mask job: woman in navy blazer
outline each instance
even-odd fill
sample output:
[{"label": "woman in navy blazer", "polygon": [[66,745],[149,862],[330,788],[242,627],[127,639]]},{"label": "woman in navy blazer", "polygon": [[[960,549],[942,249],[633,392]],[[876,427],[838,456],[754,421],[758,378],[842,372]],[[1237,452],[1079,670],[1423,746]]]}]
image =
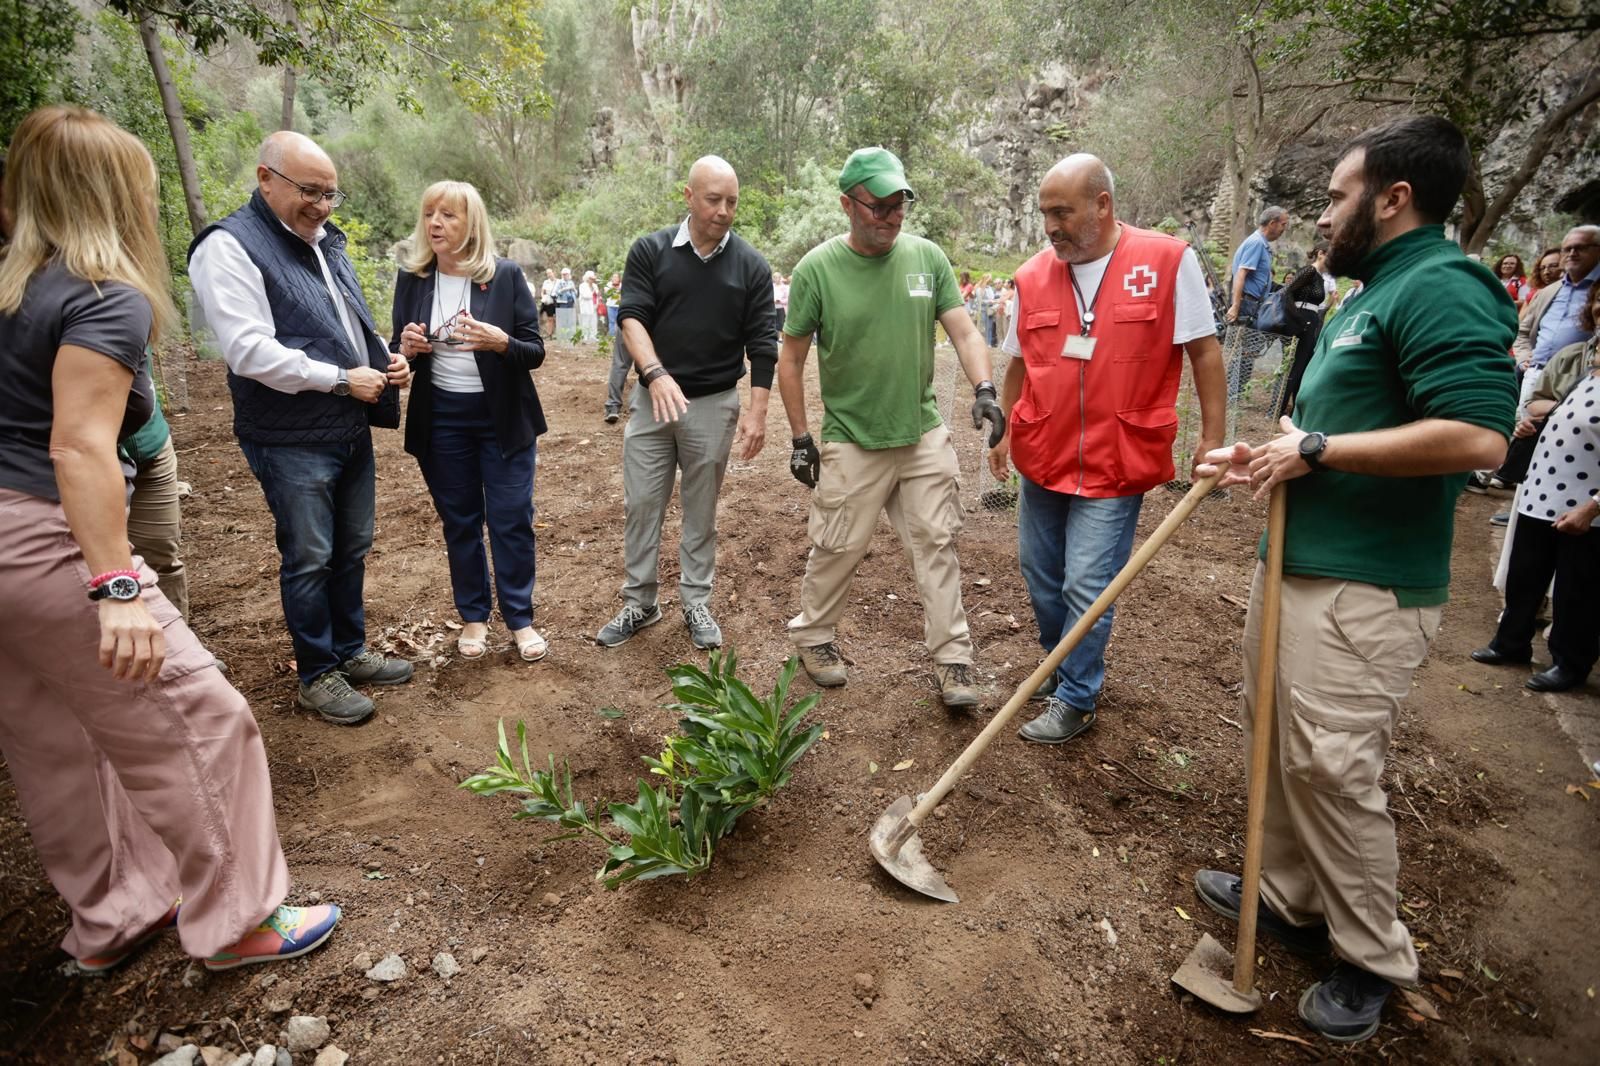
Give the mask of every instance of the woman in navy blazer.
[{"label": "woman in navy blazer", "polygon": [[496,256],[483,200],[471,184],[443,180],[426,189],[410,252],[401,264],[394,295],[392,348],[414,362],[405,430],[405,449],[417,458],[443,525],[454,599],[463,623],[457,650],[467,660],[486,655],[492,598],[483,534],[487,524],[500,611],[522,659],[533,662],[547,654],[547,641],[533,626],[532,592],[535,580],[534,487],[537,438],[547,427],[530,372],[545,359],[536,302],[519,265]]}]

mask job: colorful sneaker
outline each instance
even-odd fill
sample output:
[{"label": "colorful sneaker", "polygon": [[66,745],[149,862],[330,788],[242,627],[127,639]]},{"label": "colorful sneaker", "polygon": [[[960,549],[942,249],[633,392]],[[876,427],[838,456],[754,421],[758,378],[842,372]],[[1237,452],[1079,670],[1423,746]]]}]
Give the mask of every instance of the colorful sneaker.
[{"label": "colorful sneaker", "polygon": [[215,972],[247,965],[290,959],[309,953],[322,945],[331,935],[341,916],[340,908],[331,904],[304,908],[285,905],[279,907],[256,928],[239,941],[205,960],[204,965],[207,970]]},{"label": "colorful sneaker", "polygon": [[79,959],[75,960],[79,971],[86,975],[98,975],[103,974],[121,965],[134,955],[139,949],[162,932],[176,926],[181,904],[181,900],[173,905],[165,915],[119,952]]}]

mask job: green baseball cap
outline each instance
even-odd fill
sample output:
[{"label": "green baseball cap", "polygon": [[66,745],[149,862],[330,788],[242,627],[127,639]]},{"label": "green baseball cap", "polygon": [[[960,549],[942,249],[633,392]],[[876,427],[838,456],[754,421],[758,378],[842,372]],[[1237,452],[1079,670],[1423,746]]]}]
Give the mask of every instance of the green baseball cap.
[{"label": "green baseball cap", "polygon": [[840,173],[838,181],[840,190],[846,193],[857,185],[863,185],[873,197],[884,198],[903,191],[908,200],[916,198],[907,182],[901,161],[891,152],[881,146],[857,149],[848,159]]}]

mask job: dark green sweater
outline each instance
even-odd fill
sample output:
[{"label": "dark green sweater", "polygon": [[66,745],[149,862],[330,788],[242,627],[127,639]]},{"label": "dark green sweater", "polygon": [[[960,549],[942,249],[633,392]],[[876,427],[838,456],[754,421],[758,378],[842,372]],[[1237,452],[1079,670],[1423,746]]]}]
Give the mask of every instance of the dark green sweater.
[{"label": "dark green sweater", "polygon": [[[1487,268],[1471,260],[1435,226],[1423,226],[1381,245],[1363,260],[1353,275],[1366,284],[1361,294],[1345,302],[1323,330],[1297,397],[1294,421],[1299,428],[1334,435],[1394,427],[1425,419],[1455,420],[1510,435],[1518,392],[1508,351],[1518,323],[1513,302]],[[1285,573],[1351,580],[1394,589],[1402,606],[1443,604],[1449,580],[1454,507],[1464,483],[1464,474],[1421,477],[1381,477],[1326,470],[1288,481]]]}]

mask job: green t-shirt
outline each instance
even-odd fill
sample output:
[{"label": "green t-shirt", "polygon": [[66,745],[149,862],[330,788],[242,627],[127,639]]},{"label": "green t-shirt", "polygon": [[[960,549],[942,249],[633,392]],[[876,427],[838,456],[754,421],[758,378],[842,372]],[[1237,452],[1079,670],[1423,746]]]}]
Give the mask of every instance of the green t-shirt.
[{"label": "green t-shirt", "polygon": [[842,235],[813,248],[793,270],[784,333],[797,337],[818,334],[820,388],[824,407],[821,440],[852,443],[870,450],[911,445],[941,422],[933,388],[935,324],[938,315],[963,305],[954,273],[942,249],[926,239],[902,233],[888,254],[872,258],[853,251]]},{"label": "green t-shirt", "polygon": [[[1338,434],[1385,429],[1428,418],[1460,421],[1510,436],[1518,391],[1508,350],[1518,325],[1514,304],[1488,269],[1472,261],[1435,226],[1423,226],[1383,244],[1363,260],[1353,274],[1365,282],[1364,291],[1345,302],[1324,328],[1297,395],[1294,422],[1301,430]],[[1383,477],[1325,470],[1288,481],[1284,572],[1357,581],[1393,589],[1401,606],[1443,604],[1449,582],[1454,510],[1465,476]]]}]

